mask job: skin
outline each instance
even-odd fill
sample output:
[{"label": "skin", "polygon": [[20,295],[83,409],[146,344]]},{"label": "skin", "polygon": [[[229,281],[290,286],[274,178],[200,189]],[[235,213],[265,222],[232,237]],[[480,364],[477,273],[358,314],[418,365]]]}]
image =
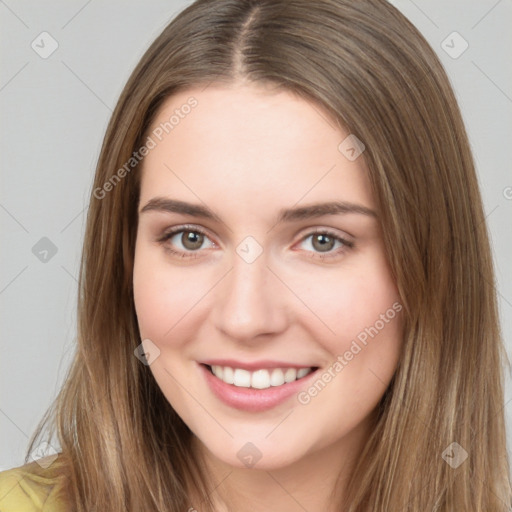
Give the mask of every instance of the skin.
[{"label": "skin", "polygon": [[[280,209],[333,201],[348,201],[376,211],[363,156],[351,162],[337,148],[349,134],[338,127],[321,108],[289,92],[260,85],[237,83],[229,86],[218,84],[183,91],[167,99],[154,121],[152,129],[165,121],[192,96],[199,102],[145,157],[143,164],[134,270],[134,294],[141,339],[149,339],[161,352],[148,367],[165,396],[195,435],[193,450],[204,458],[213,481],[221,483],[212,496],[218,510],[259,511],[338,510],[330,497],[339,474],[341,485],[336,486],[337,499],[343,499],[343,487],[370,433],[375,409],[396,369],[400,351],[402,319],[399,313],[382,328],[306,406],[294,396],[275,408],[261,412],[240,411],[223,403],[211,392],[197,362],[214,356],[244,361],[277,360],[319,367],[318,373],[327,372],[337,357],[349,350],[352,342],[366,327],[372,326],[399,298],[385,255],[378,217],[356,213],[339,214],[275,224]],[[159,196],[208,206],[223,222],[168,211],[140,211],[152,198]],[[195,247],[180,232],[165,242],[158,241],[167,230],[188,223],[207,232]],[[235,250],[247,236],[253,236],[263,251],[253,263],[247,263]],[[255,466],[248,469],[236,454],[249,441],[263,454]],[[340,242],[315,243],[315,228],[329,230],[353,243],[353,248]],[[183,257],[169,253],[169,248],[197,257]],[[194,498],[190,506],[200,509],[201,502]]]}]

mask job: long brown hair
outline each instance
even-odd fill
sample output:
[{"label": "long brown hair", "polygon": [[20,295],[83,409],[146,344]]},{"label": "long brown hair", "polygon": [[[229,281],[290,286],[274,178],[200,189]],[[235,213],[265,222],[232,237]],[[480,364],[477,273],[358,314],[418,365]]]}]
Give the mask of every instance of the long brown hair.
[{"label": "long brown hair", "polygon": [[[133,355],[140,341],[133,300],[132,279],[140,174],[132,154],[145,143],[147,131],[164,100],[176,92],[196,85],[244,80],[290,90],[319,105],[343,127],[365,143],[364,157],[378,207],[387,256],[404,306],[405,329],[401,357],[393,379],[379,406],[379,421],[359,459],[340,510],[355,512],[439,511],[504,512],[512,504],[503,409],[503,361],[507,360],[500,337],[491,253],[472,155],[459,109],[442,64],[420,33],[397,9],[382,0],[198,0],[180,13],[151,45],[128,80],[110,120],[100,154],[90,200],[79,282],[77,351],[62,390],[40,424],[26,454],[30,453],[46,424],[57,437],[63,452],[59,458],[69,476],[70,501],[77,511],[106,510],[113,512],[132,510],[183,511],[190,507],[187,482],[195,482],[207,502],[208,480],[190,453],[191,432],[163,396],[148,368]],[[459,466],[449,463],[455,452],[468,456]]]}]

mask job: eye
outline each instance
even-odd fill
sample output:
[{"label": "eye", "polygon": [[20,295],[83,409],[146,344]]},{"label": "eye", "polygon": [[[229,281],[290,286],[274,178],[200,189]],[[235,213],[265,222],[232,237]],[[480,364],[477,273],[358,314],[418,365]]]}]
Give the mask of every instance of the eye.
[{"label": "eye", "polygon": [[[195,226],[179,226],[164,233],[158,240],[159,243],[163,244],[166,250],[172,254],[184,258],[190,257],[194,258],[200,256],[201,249],[215,247],[216,244],[211,241],[205,231]],[[325,259],[339,256],[355,246],[353,242],[329,230],[323,229],[318,229],[302,238],[301,243],[306,246],[306,252],[311,252],[310,257]],[[204,246],[205,242],[209,242],[210,245]]]},{"label": "eye", "polygon": [[194,226],[180,226],[164,233],[158,240],[158,242],[162,243],[170,253],[184,257],[197,257],[199,250],[205,248],[204,246],[205,240],[210,242],[209,248],[216,245],[212,242],[211,242],[204,231]]},{"label": "eye", "polygon": [[[313,250],[307,250],[314,253],[310,256],[324,259],[338,256],[354,247],[354,243],[331,231],[323,229],[324,230],[317,230],[307,235],[302,239],[301,243]],[[333,251],[336,247],[338,249]]]}]

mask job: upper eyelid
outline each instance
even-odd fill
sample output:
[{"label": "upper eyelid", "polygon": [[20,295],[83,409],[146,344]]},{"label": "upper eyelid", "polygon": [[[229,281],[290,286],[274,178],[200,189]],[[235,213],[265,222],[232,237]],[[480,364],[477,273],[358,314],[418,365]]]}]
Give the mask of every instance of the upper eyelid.
[{"label": "upper eyelid", "polygon": [[177,234],[185,231],[196,232],[203,234],[211,238],[208,230],[204,228],[192,225],[183,225],[181,226],[176,226],[168,229],[164,229],[162,233],[161,237],[175,236]]}]

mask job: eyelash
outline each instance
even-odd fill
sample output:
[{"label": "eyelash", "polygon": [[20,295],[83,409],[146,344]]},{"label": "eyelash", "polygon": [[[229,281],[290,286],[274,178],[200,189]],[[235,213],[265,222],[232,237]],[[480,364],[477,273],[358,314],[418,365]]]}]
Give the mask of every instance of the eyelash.
[{"label": "eyelash", "polygon": [[[300,243],[312,236],[320,234],[326,235],[343,244],[343,247],[338,249],[338,251],[323,254],[318,252],[308,251],[306,252],[311,252],[311,257],[323,260],[338,256],[343,251],[349,250],[354,247],[354,243],[340,236],[328,229],[319,229],[311,232],[304,236],[300,241]],[[174,228],[163,234],[157,241],[163,245],[175,235],[179,233],[188,232],[198,233],[209,238],[207,233],[203,230],[195,226],[187,225]],[[165,249],[172,254],[184,258],[196,258],[200,256],[199,251],[201,250],[184,252],[173,249],[170,245],[166,245]]]}]

